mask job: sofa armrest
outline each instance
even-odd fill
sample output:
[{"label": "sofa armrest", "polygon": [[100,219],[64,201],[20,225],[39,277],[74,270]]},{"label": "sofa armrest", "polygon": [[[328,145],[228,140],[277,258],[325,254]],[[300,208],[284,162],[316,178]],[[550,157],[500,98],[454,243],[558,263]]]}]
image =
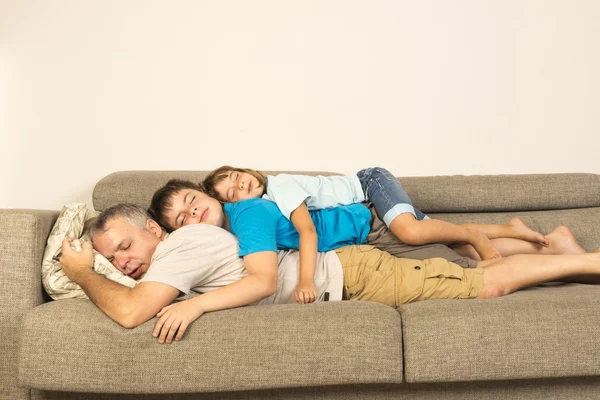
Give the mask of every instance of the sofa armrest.
[{"label": "sofa armrest", "polygon": [[0,398],[9,398],[14,399],[29,398],[29,391],[17,387],[17,366],[18,346],[22,321],[26,312],[44,301],[41,279],[41,263],[47,239],[59,213],[59,211],[3,209],[0,212],[0,280],[0,335],[1,339],[0,344],[0,375]]}]

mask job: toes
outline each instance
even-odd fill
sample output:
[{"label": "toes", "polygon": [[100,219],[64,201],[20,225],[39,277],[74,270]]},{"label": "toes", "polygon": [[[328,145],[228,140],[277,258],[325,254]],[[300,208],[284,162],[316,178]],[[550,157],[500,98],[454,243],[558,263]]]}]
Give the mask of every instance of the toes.
[{"label": "toes", "polygon": [[548,239],[544,236],[540,234],[540,237],[538,239],[539,244],[545,247],[548,247],[550,243]]}]

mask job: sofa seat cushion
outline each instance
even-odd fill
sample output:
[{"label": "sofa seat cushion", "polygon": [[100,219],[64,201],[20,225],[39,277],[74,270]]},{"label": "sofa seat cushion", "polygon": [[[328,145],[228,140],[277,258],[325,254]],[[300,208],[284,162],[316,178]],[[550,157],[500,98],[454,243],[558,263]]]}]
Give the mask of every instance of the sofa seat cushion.
[{"label": "sofa seat cushion", "polygon": [[87,299],[69,299],[47,303],[33,309],[25,317],[19,361],[19,385],[29,388],[58,391],[116,393],[169,393],[230,391],[345,384],[402,383],[402,345],[400,316],[396,309],[379,304],[366,302],[333,302],[304,305],[275,305],[247,307],[205,314],[189,328],[182,341],[160,345],[151,335],[155,320],[149,321],[134,329],[125,329],[107,317]]},{"label": "sofa seat cushion", "polygon": [[552,284],[550,287],[540,286],[518,292],[501,298],[486,300],[450,300],[428,301],[406,305],[401,308],[404,344],[405,378],[407,382],[480,381],[585,376],[600,376],[600,347],[597,342],[600,335],[600,285]]}]

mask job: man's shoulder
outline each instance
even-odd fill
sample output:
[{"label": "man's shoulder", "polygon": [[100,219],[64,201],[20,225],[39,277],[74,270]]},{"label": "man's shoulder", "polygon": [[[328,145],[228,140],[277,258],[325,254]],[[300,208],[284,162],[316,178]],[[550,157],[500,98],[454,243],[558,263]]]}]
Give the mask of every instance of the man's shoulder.
[{"label": "man's shoulder", "polygon": [[164,240],[159,243],[152,257],[149,272],[158,273],[162,270],[177,274],[183,271],[197,270],[216,267],[238,260],[239,244],[237,238],[229,232],[216,226],[204,224],[195,224],[180,228],[171,234]]},{"label": "man's shoulder", "polygon": [[203,223],[199,224],[193,224],[182,227],[176,230],[170,234],[168,236],[164,241],[165,243],[169,241],[173,242],[179,240],[185,240],[193,238],[195,239],[200,238],[206,238],[208,239],[214,236],[232,236],[229,232],[222,228],[217,226]]},{"label": "man's shoulder", "polygon": [[175,251],[185,251],[186,249],[217,245],[222,246],[228,244],[234,245],[238,243],[234,235],[224,229],[213,225],[205,224],[193,224],[179,228],[167,236],[157,247],[154,258],[159,255],[163,255],[171,254]]}]

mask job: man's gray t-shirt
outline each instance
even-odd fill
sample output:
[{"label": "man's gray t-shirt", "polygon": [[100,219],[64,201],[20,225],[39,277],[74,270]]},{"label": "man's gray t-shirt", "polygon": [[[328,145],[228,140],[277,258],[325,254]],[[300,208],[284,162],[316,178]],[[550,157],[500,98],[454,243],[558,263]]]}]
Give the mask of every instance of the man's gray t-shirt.
[{"label": "man's gray t-shirt", "polygon": [[[194,224],[183,227],[168,235],[157,247],[153,255],[150,268],[140,282],[160,282],[174,287],[183,293],[176,300],[184,300],[198,293],[205,293],[238,281],[247,276],[243,260],[238,257],[239,245],[236,237],[226,230],[212,225],[202,224]],[[341,264],[335,252],[318,253],[315,279],[319,300],[323,300],[325,292],[330,292],[329,301],[341,300],[342,296],[343,274]],[[294,291],[298,281],[298,273],[299,255],[297,251],[280,251],[278,255],[279,266],[278,273],[278,286],[275,294],[258,302],[257,304],[291,303],[295,301]]]}]

